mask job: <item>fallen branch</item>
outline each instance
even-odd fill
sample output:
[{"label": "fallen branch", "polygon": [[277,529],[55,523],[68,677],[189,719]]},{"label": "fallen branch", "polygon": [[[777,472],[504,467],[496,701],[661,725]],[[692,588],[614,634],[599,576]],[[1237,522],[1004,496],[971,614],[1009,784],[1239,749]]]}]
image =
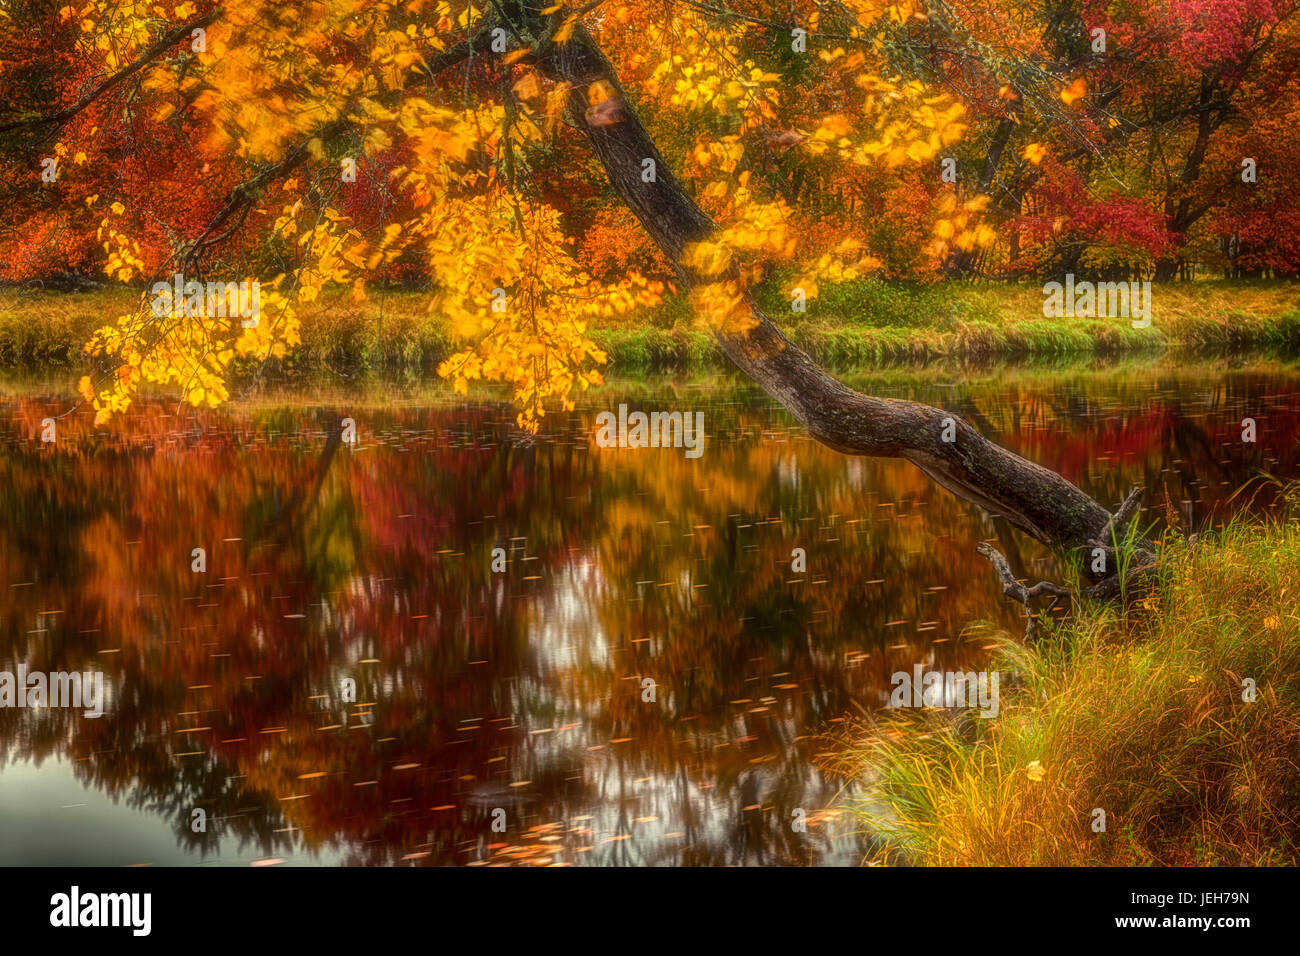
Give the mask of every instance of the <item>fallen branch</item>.
[{"label": "fallen branch", "polygon": [[[1102,550],[1109,560],[1106,567],[1115,568],[1110,574],[1093,584],[1078,591],[1079,596],[1095,599],[1108,599],[1124,594],[1144,584],[1158,568],[1158,553],[1154,544],[1144,539],[1135,543],[1130,553],[1133,565],[1121,571],[1116,544],[1127,537],[1127,530],[1136,515],[1141,499],[1142,487],[1132,489],[1109,519],[1097,537],[1088,542],[1093,548]],[[1046,580],[1028,588],[1016,578],[1004,556],[985,542],[976,548],[993,566],[1002,583],[1004,594],[1026,607],[1027,616],[1026,643],[1035,640],[1038,633],[1038,621],[1029,601],[1043,594],[1053,595],[1053,601],[1044,613],[1050,613],[1057,605],[1061,597],[1072,596],[1074,592]]]},{"label": "fallen branch", "polygon": [[1129,493],[1112,516],[1098,536],[1092,543],[1098,546],[1109,548],[1114,541],[1121,540],[1129,525],[1135,516],[1140,504],[1143,488],[1137,485]]},{"label": "fallen branch", "polygon": [[1012,598],[1025,607],[1027,618],[1025,641],[1031,644],[1038,636],[1038,622],[1030,601],[1044,594],[1053,595],[1053,600],[1043,613],[1050,613],[1057,605],[1060,598],[1070,596],[1071,592],[1066,588],[1051,582],[1043,581],[1028,587],[1020,582],[1015,576],[1004,556],[989,544],[982,542],[977,547],[978,552],[992,564],[1002,583],[1004,594]]}]

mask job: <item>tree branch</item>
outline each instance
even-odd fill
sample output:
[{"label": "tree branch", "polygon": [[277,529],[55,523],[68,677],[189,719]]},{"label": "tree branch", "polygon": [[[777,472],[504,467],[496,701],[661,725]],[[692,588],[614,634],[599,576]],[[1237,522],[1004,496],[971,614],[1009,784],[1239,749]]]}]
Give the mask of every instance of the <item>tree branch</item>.
[{"label": "tree branch", "polygon": [[46,125],[58,127],[63,125],[107,92],[149,64],[161,54],[196,29],[210,25],[222,14],[223,8],[219,6],[209,12],[173,29],[144,51],[140,56],[125,67],[103,81],[68,107],[53,114],[14,121],[0,125],[0,134],[25,127],[38,127]]},{"label": "tree branch", "polygon": [[1121,540],[1128,526],[1133,519],[1140,505],[1143,488],[1137,485],[1129,493],[1109,520],[1099,535],[1092,543],[1104,547],[1111,547],[1114,541]]},{"label": "tree branch", "polygon": [[1004,595],[1012,598],[1025,607],[1027,618],[1025,642],[1033,642],[1038,636],[1038,622],[1030,601],[1043,594],[1053,595],[1053,601],[1044,613],[1049,613],[1056,605],[1059,598],[1070,596],[1070,590],[1050,582],[1042,581],[1028,588],[1017,580],[1005,557],[986,542],[981,542],[976,550],[990,562],[1002,583]]},{"label": "tree branch", "polygon": [[[1050,546],[1067,550],[1088,545],[1109,525],[1110,512],[1066,479],[985,439],[961,417],[927,405],[861,395],[836,380],[786,337],[751,301],[754,328],[744,334],[715,330],[717,342],[736,366],[778,401],[819,441],[848,454],[902,458],[915,464],[939,484]],[[582,24],[538,66],[551,77],[572,83],[569,107],[575,125],[585,133],[610,182],[688,285],[697,280],[680,262],[685,247],[708,236],[716,226],[680,185],[622,91],[617,75]],[[597,78],[607,81],[621,97],[620,111],[589,111],[588,87]],[[640,176],[644,159],[654,159],[657,176],[646,184]]]}]

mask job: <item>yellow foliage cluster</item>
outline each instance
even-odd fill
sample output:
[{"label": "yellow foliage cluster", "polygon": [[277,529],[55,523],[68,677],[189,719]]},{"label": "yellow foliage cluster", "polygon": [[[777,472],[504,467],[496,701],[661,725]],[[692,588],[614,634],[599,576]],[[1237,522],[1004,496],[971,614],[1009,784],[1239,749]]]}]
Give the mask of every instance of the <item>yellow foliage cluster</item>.
[{"label": "yellow foliage cluster", "polygon": [[[128,282],[138,275],[143,274],[145,266],[140,256],[141,251],[139,242],[131,239],[128,235],[115,227],[111,219],[106,218],[101,221],[97,236],[107,256],[104,269],[107,274],[124,282]],[[120,215],[125,211],[121,203],[115,202],[110,209],[114,215]]]},{"label": "yellow foliage cluster", "polygon": [[505,108],[499,104],[491,103],[464,110],[454,110],[434,105],[422,98],[412,97],[404,102],[394,116],[394,133],[401,136],[413,155],[412,164],[395,169],[392,177],[414,193],[418,207],[442,200],[448,193],[461,193],[467,188],[480,190],[495,183],[503,149],[513,150],[527,143],[541,141],[543,133],[526,107],[515,112],[512,123],[508,123]]},{"label": "yellow foliage cluster", "polygon": [[604,364],[606,357],[586,336],[586,321],[661,303],[664,287],[633,272],[614,285],[595,282],[575,261],[557,211],[539,200],[521,197],[499,177],[506,153],[542,140],[561,110],[568,90],[561,85],[544,95],[534,73],[516,83],[521,100],[511,116],[497,103],[459,112],[443,109],[415,97],[402,105],[397,122],[411,149],[413,162],[394,171],[394,177],[416,195],[421,217],[403,226],[404,244],[418,243],[440,292],[430,306],[443,314],[455,336],[474,343],[441,364],[438,371],[463,395],[473,379],[503,382],[511,386],[521,428],[535,433],[551,401],[565,409],[573,408],[573,394],[603,381],[598,371],[588,366]]},{"label": "yellow foliage cluster", "polygon": [[[586,335],[587,321],[660,303],[664,287],[634,273],[613,284],[596,283],[575,261],[558,212],[537,195],[535,173],[573,91],[525,64],[526,49],[491,54],[506,94],[499,103],[466,85],[458,108],[435,102],[436,86],[413,78],[427,59],[477,29],[487,9],[462,0],[335,0],[302,4],[246,0],[228,5],[207,31],[206,46],[142,70],[142,97],[164,114],[181,106],[207,121],[209,149],[241,157],[250,172],[247,199],[260,216],[272,173],[291,176],[273,234],[294,249],[295,270],[262,286],[262,320],[246,329],[240,319],[192,315],[179,305],[167,316],[153,315],[147,294],[136,311],[97,332],[87,351],[121,359],[113,381],[98,391],[88,379],[81,384],[100,421],[127,407],[141,383],[178,384],[189,403],[214,405],[227,398],[226,374],[234,358],[276,356],[299,341],[296,306],[316,301],[327,286],[351,286],[354,300],[365,298],[364,276],[408,253],[423,256],[439,291],[432,302],[466,346],[438,369],[463,394],[472,380],[498,381],[512,388],[521,427],[535,432],[548,407],[573,408],[574,393],[599,383],[605,356]],[[833,112],[820,99],[796,100],[780,77],[745,58],[749,28],[741,17],[719,19],[685,6],[658,20],[649,15],[629,54],[633,72],[644,66],[640,92],[677,114],[709,114],[689,155],[703,201],[720,225],[714,234],[684,251],[699,317],[715,328],[742,332],[753,321],[745,296],[778,262],[797,265],[796,287],[812,298],[824,281],[852,278],[879,265],[856,238],[808,236],[782,198],[759,196],[750,171],[771,169],[776,150],[796,146],[811,165],[896,166],[933,160],[965,131],[961,106],[946,96],[929,96],[921,85],[872,76],[863,53],[824,48],[813,63],[833,79]],[[403,164],[390,174],[406,205],[401,220],[366,236],[332,208],[343,141],[353,160],[403,146]],[[91,0],[62,10],[65,19],[78,18],[98,59],[119,63],[162,29],[195,16],[194,5]],[[934,249],[971,249],[992,240],[992,231],[978,221],[983,206],[947,197],[938,212]],[[884,20],[903,22],[918,12],[913,1],[844,0],[833,15],[855,37]],[[110,219],[100,229],[111,276],[130,282],[144,274],[139,245]],[[622,121],[610,79],[583,80],[588,111],[607,123]],[[549,6],[559,44],[573,36],[580,14]],[[590,15],[601,24],[629,24],[631,15],[623,6]],[[805,117],[806,130],[777,128],[783,112]],[[814,8],[803,22],[815,33],[820,17]]]},{"label": "yellow foliage cluster", "polygon": [[595,282],[579,267],[569,251],[572,241],[563,234],[558,211],[541,203],[491,203],[483,197],[448,203],[438,210],[439,221],[426,240],[432,271],[443,291],[435,303],[462,337],[478,341],[439,365],[439,375],[452,380],[455,390],[466,395],[469,381],[479,378],[509,383],[518,409],[517,424],[527,431],[536,432],[551,400],[567,411],[574,407],[573,393],[603,382],[600,372],[591,366],[604,364],[607,356],[586,337],[586,319],[659,304],[664,285],[634,274],[611,286]]},{"label": "yellow foliage cluster", "polygon": [[902,2],[881,2],[881,0],[840,0],[839,6],[856,18],[856,23],[849,31],[850,36],[859,37],[865,29],[882,19],[887,19],[895,23],[904,23],[920,12],[920,4],[911,0],[902,0]]},{"label": "yellow foliage cluster", "polygon": [[[729,206],[725,209],[720,227],[705,240],[688,245],[681,260],[698,280],[691,292],[696,317],[711,328],[731,334],[744,333],[758,321],[746,304],[746,289],[765,278],[770,263],[795,260],[802,244],[791,232],[792,211],[782,199],[764,202],[756,199],[749,185],[750,173],[742,171],[733,183],[718,180],[704,191],[713,198],[729,194]],[[807,266],[793,287],[802,289],[806,297],[817,296],[820,281],[850,279],[878,266],[878,262],[862,253],[862,243],[846,238],[837,249]]]},{"label": "yellow foliage cluster", "polygon": [[[248,328],[241,314],[216,315],[204,308],[198,315],[186,310],[184,300],[171,300],[167,314],[155,314],[157,299],[148,291],[142,293],[136,310],[97,330],[84,349],[90,355],[115,356],[121,361],[110,380],[97,388],[90,376],[83,376],[78,387],[82,395],[96,410],[95,424],[104,424],[115,414],[126,411],[143,383],[179,386],[185,400],[194,406],[216,406],[229,397],[226,381],[228,367],[235,356],[259,358],[278,357],[300,342],[299,325],[292,302],[314,299],[330,267],[328,257],[326,269],[306,271],[292,284],[282,274],[259,288],[259,314]],[[143,269],[136,244],[106,219],[99,230],[108,255],[106,273],[127,282]],[[114,203],[113,211],[120,215],[123,207]]]},{"label": "yellow foliage cluster", "polygon": [[228,365],[237,356],[265,357],[284,354],[285,349],[299,343],[298,324],[288,297],[279,290],[283,276],[261,290],[261,314],[257,326],[244,329],[241,317],[187,316],[178,302],[168,316],[154,316],[150,297],[144,294],[136,311],[119,317],[114,324],[98,329],[84,350],[93,355],[117,355],[122,361],[109,382],[97,388],[89,375],[81,378],[78,391],[95,407],[97,425],[126,410],[143,383],[179,386],[184,399],[194,406],[217,406],[229,397],[226,379]]},{"label": "yellow foliage cluster", "polygon": [[[943,148],[960,140],[968,128],[962,121],[964,107],[945,94],[930,96],[922,84],[915,81],[900,83],[866,74],[858,77],[856,83],[865,93],[864,112],[868,122],[873,123],[871,138],[857,144],[840,135],[838,126],[834,124],[825,138],[853,162],[866,166],[882,163],[888,168],[895,168],[909,162],[922,162],[934,159]],[[835,116],[822,122],[839,123]]]},{"label": "yellow foliage cluster", "polygon": [[671,106],[686,110],[707,110],[719,114],[736,114],[742,117],[774,119],[782,76],[763,70],[742,55],[739,42],[745,28],[736,21],[721,25],[710,21],[697,11],[677,10],[667,23],[648,23],[644,39],[638,38],[637,47],[643,51],[673,50],[672,55],[662,56],[655,52],[636,54],[643,62],[653,57],[654,66],[643,85],[650,96],[661,96]]},{"label": "yellow foliage cluster", "polygon": [[932,251],[937,255],[943,255],[953,246],[967,252],[992,244],[996,237],[992,227],[979,221],[982,213],[987,209],[990,199],[986,194],[961,202],[952,192],[943,194],[937,204],[936,211],[937,216],[933,229],[935,239]]},{"label": "yellow foliage cluster", "polygon": [[[390,145],[379,127],[395,117],[380,101],[385,93],[406,88],[409,71],[423,62],[426,55],[444,50],[451,32],[482,15],[473,5],[457,8],[448,2],[345,0],[300,5],[261,0],[226,5],[222,17],[209,28],[205,51],[196,53],[198,64],[181,84],[182,91],[197,88],[194,106],[212,119],[211,147],[220,150],[232,148],[242,157],[266,161],[280,157],[287,148],[327,123],[346,118],[366,131],[363,147],[369,155]],[[145,89],[166,90],[170,79],[165,70],[153,70]],[[361,56],[339,55],[344,50],[360,52]]]},{"label": "yellow foliage cluster", "polygon": [[[170,104],[179,90],[210,120],[210,149],[230,149],[248,161],[276,161],[304,141],[313,160],[326,160],[324,144],[311,134],[331,122],[345,117],[364,132],[363,149],[372,154],[392,143],[384,128],[415,117],[422,101],[407,102],[405,115],[386,108],[378,99],[384,91],[405,87],[407,71],[427,52],[445,49],[444,36],[482,15],[477,8],[416,0],[400,3],[341,0],[300,6],[255,0],[227,5],[176,81],[171,60],[146,69],[143,90]],[[126,409],[142,383],[178,385],[190,405],[217,405],[228,397],[226,374],[235,357],[275,358],[300,341],[295,304],[315,301],[328,283],[351,283],[355,298],[365,297],[361,272],[397,257],[410,240],[399,225],[391,225],[377,242],[368,242],[341,216],[318,199],[287,206],[275,224],[276,235],[294,242],[300,254],[299,270],[261,285],[259,321],[245,328],[243,318],[187,314],[183,303],[175,303],[170,314],[158,316],[147,292],[136,310],[99,330],[86,345],[86,352],[119,359],[112,381],[97,389],[87,376],[79,391],[95,406],[97,424]],[[80,10],[64,9],[65,17],[82,16],[85,34],[109,38],[118,57],[108,58],[99,39],[94,46],[110,68],[157,34],[159,18],[183,21],[194,16],[193,3],[170,7],[97,0]],[[444,156],[436,187],[445,190],[453,172],[448,164],[482,137],[483,119],[443,110],[443,140],[424,144]],[[108,256],[107,272],[124,283],[140,278],[144,269],[138,244],[106,219],[100,231]],[[365,53],[363,58],[338,55],[344,47]]]},{"label": "yellow foliage cluster", "polygon": [[1026,160],[1035,165],[1039,165],[1046,156],[1047,152],[1046,148],[1038,143],[1029,143],[1024,148],[1022,154]]},{"label": "yellow foliage cluster", "polygon": [[79,6],[66,5],[57,12],[62,22],[74,20],[79,23],[81,33],[78,44],[84,52],[94,51],[109,71],[115,70],[133,59],[141,47],[148,45],[154,37],[154,30],[160,21],[175,20],[181,23],[194,15],[194,4],[188,1],[180,4],[162,4],[124,0],[92,0]]},{"label": "yellow foliage cluster", "polygon": [[[746,160],[746,147],[740,135],[714,137],[699,133],[691,155],[698,174],[715,176],[701,191],[720,226],[707,240],[690,245],[682,262],[701,280],[692,291],[697,316],[713,328],[740,334],[758,322],[746,301],[746,289],[764,278],[772,262],[799,262],[803,268],[791,288],[809,299],[818,295],[822,282],[848,280],[880,267],[880,261],[866,253],[864,243],[849,236],[808,264],[800,261],[814,243],[804,236],[792,237],[792,211],[783,200],[759,201],[750,188]],[[827,157],[866,167],[894,168],[903,164],[931,161],[964,134],[963,107],[945,95],[929,96],[921,84],[891,82],[867,73],[852,79],[864,94],[860,113],[837,112],[819,117],[812,132],[792,131],[791,142],[811,157]],[[949,195],[938,204],[932,251],[941,256],[951,244],[965,250],[993,242],[992,229],[976,222],[988,199],[959,203]],[[851,72],[862,67],[864,57],[836,48],[820,58],[834,69]]]}]

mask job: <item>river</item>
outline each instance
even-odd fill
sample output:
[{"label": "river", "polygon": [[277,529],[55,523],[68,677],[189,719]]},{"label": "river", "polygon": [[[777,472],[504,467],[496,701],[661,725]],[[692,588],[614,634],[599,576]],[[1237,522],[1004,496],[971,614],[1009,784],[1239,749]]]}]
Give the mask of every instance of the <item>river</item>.
[{"label": "river", "polygon": [[[70,412],[72,384],[11,383],[0,394],[0,671],[103,671],[107,706],[99,718],[69,708],[0,708],[0,864],[854,865],[868,847],[837,801],[855,785],[826,771],[820,758],[852,722],[885,706],[895,671],[978,667],[997,628],[1020,634],[1024,623],[974,546],[992,540],[1024,575],[1048,579],[1061,573],[1044,549],[956,499],[904,462],[848,458],[818,445],[777,405],[737,380],[617,382],[588,393],[575,413],[549,416],[537,440],[520,440],[509,407],[396,384],[275,386],[201,413],[160,398],[139,403],[120,423],[94,430],[84,409]],[[1285,361],[1162,358],[1058,367],[925,367],[849,377],[872,394],[934,403],[969,418],[984,434],[1065,475],[1109,506],[1138,483],[1148,488],[1143,522],[1202,529],[1243,510],[1266,513],[1278,503],[1278,480],[1300,477],[1300,379]],[[704,451],[597,447],[595,416],[622,403],[634,409],[704,413]],[[40,441],[43,419],[55,418],[55,441]],[[342,442],[342,419],[355,422],[356,443]],[[1256,442],[1242,441],[1243,418],[1255,420]]]}]

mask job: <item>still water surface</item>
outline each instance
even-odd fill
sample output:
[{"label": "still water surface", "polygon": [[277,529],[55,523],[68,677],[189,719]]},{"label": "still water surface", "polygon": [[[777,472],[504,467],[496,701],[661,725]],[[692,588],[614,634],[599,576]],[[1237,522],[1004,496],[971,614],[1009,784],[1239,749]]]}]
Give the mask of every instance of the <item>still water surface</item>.
[{"label": "still water surface", "polygon": [[[268,394],[200,415],[169,402],[141,403],[121,424],[96,432],[81,410],[59,419],[57,443],[39,442],[41,419],[67,411],[68,388],[11,388],[0,404],[0,670],[104,670],[110,704],[98,720],[70,710],[0,709],[0,864],[857,864],[867,845],[835,801],[846,783],[819,769],[818,756],[848,721],[885,705],[894,671],[979,667],[990,637],[971,622],[1023,628],[974,545],[994,540],[1022,574],[1048,578],[1058,572],[1043,550],[938,488],[906,463],[848,458],[819,446],[764,396],[731,381],[610,385],[574,414],[554,417],[534,443],[517,440],[508,408],[387,392],[316,389]],[[927,401],[966,416],[987,435],[1071,478],[1108,505],[1137,483],[1149,488],[1147,518],[1203,528],[1243,508],[1267,513],[1277,488],[1259,476],[1299,477],[1300,377],[1280,363],[1189,365],[1164,362],[1066,370],[914,371],[859,379],[876,394]],[[699,460],[675,450],[601,449],[592,440],[596,413],[624,402],[648,410],[704,411],[706,446]],[[340,443],[338,421],[356,420],[358,445]],[[1241,442],[1243,417],[1256,419],[1258,442]],[[806,572],[791,570],[792,549],[806,550]],[[505,549],[506,571],[491,571],[492,549]],[[206,573],[193,571],[193,548],[205,549]],[[791,829],[794,811],[806,812],[807,833]],[[195,808],[207,813],[206,832],[192,829]],[[345,679],[356,681],[356,701],[342,700]]]}]

